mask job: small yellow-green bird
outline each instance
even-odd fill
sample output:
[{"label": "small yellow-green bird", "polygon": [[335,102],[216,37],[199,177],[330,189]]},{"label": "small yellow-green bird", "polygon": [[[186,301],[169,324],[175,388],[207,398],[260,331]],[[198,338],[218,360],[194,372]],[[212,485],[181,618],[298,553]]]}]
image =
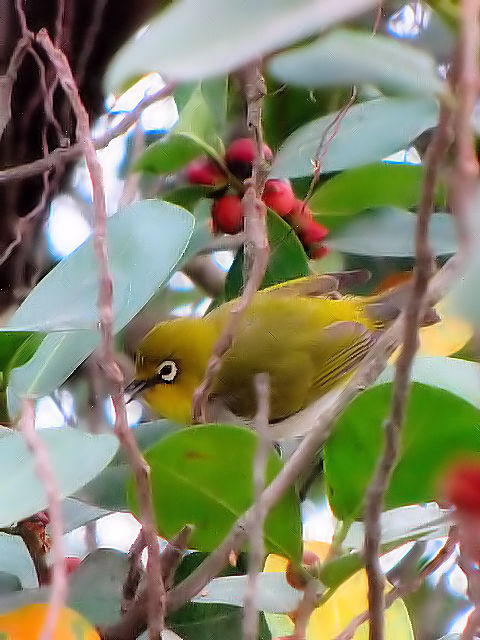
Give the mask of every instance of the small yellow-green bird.
[{"label": "small yellow-green bird", "polygon": [[[243,317],[231,347],[225,354],[210,396],[236,415],[248,419],[254,416],[256,409],[256,398],[253,381],[256,374],[263,372],[268,373],[270,386],[270,422],[277,421],[293,415],[345,380],[355,369],[375,342],[380,331],[398,315],[405,302],[408,283],[378,296],[365,297],[341,296],[337,291],[341,274],[301,278],[259,291]],[[185,317],[159,323],[143,338],[136,355],[136,378],[127,388],[130,398],[141,391],[149,405],[160,415],[184,424],[190,423],[193,393],[203,380],[208,361],[215,343],[225,328],[234,300],[218,307],[204,317]],[[439,319],[431,308],[422,319],[422,325],[432,324]]]}]

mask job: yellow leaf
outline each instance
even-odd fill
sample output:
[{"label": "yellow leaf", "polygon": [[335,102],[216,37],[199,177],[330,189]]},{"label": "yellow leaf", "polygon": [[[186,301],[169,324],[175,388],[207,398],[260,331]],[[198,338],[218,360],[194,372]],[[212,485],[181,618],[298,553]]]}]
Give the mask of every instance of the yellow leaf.
[{"label": "yellow leaf", "polygon": [[[365,570],[361,570],[343,583],[327,601],[313,612],[307,630],[307,640],[333,640],[349,624],[352,619],[364,611],[368,607],[367,592],[367,579]],[[413,633],[407,610],[402,600],[397,600],[386,612],[386,640],[413,640]],[[284,572],[288,562],[285,558],[272,554],[267,557],[264,571]],[[304,549],[315,552],[323,561],[327,555],[330,545],[317,541],[304,541]],[[364,623],[356,632],[353,640],[368,640],[368,623]]]},{"label": "yellow leaf", "polygon": [[[48,604],[32,604],[0,615],[0,640],[36,640],[40,635],[45,623],[49,606]],[[59,614],[52,640],[100,640],[100,636],[83,616],[71,609],[64,607]]]},{"label": "yellow leaf", "polygon": [[441,318],[440,322],[434,325],[428,327],[424,327],[419,330],[419,336],[420,342],[419,353],[422,355],[437,356],[448,356],[454,354],[465,346],[473,336],[473,328],[470,323],[455,314],[454,310],[451,307],[447,297],[437,305],[436,309]]}]

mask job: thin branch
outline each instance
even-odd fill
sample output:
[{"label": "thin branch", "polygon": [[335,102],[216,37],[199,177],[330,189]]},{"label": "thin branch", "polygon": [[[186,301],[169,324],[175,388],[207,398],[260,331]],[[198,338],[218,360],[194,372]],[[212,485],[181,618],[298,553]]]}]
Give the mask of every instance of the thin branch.
[{"label": "thin branch", "polygon": [[182,559],[187,547],[194,529],[193,525],[184,525],[172,540],[168,542],[161,555],[162,559],[162,573],[164,582],[167,588],[170,588],[173,583],[175,572]]},{"label": "thin branch", "polygon": [[40,640],[50,640],[53,636],[58,616],[65,603],[67,588],[67,579],[64,559],[62,514],[60,493],[56,482],[55,475],[46,446],[35,430],[35,418],[34,401],[30,399],[25,399],[22,404],[22,414],[20,422],[20,427],[28,447],[34,457],[37,474],[45,489],[48,502],[53,559],[52,590],[47,616]]},{"label": "thin branch", "polygon": [[[84,153],[84,146],[80,141],[67,148],[57,148],[51,152],[48,156],[22,165],[5,169],[0,171],[0,184],[9,181],[18,180],[37,175],[46,171],[54,170],[58,165],[75,160]],[[141,100],[138,105],[121,120],[118,124],[107,131],[92,142],[96,150],[106,147],[111,141],[127,132],[139,119],[146,108],[154,103],[171,95],[175,87],[175,83],[169,83],[159,90]]]},{"label": "thin branch", "polygon": [[458,564],[464,573],[467,579],[467,596],[474,606],[466,625],[462,634],[461,640],[474,640],[480,628],[480,572],[478,568],[477,556],[478,520],[468,518],[465,522],[459,521],[459,553]]},{"label": "thin branch", "polygon": [[54,43],[55,47],[60,48],[62,47],[62,42],[63,28],[65,12],[65,0],[57,0],[57,14],[55,24],[55,30]]},{"label": "thin branch", "polygon": [[[121,620],[116,624],[106,628],[100,628],[99,630],[102,640],[130,640],[139,636],[145,630],[147,615],[148,591],[148,584],[147,587],[141,588],[134,602],[129,606]],[[187,547],[193,530],[192,525],[185,525],[175,537],[174,539],[167,544],[162,553],[162,567],[164,583],[170,586],[173,582],[175,571],[182,558]]]},{"label": "thin branch", "polygon": [[[404,584],[393,587],[387,594],[385,600],[385,607],[388,608],[398,599],[418,589],[428,576],[435,572],[454,552],[457,541],[455,532],[451,531],[449,536],[445,544],[420,572],[410,581]],[[354,618],[349,624],[334,640],[352,640],[359,626],[368,621],[369,617],[368,609]]]},{"label": "thin branch", "polygon": [[124,207],[133,202],[137,194],[138,188],[140,181],[140,173],[131,170],[137,160],[142,154],[145,148],[145,137],[143,129],[140,122],[137,122],[133,134],[133,142],[130,157],[130,164],[127,175],[124,181],[122,193],[119,200],[119,207]]},{"label": "thin branch", "polygon": [[310,618],[318,603],[319,598],[318,594],[319,590],[319,585],[317,580],[312,578],[308,582],[305,588],[302,599],[299,604],[295,612],[295,626],[293,636],[294,640],[306,640],[307,629]]},{"label": "thin branch", "polygon": [[199,255],[209,254],[218,251],[235,251],[243,245],[245,241],[245,236],[244,232],[239,232],[238,234],[231,236],[227,235],[215,236],[209,240],[207,244],[202,247],[198,252]]},{"label": "thin branch", "polygon": [[257,640],[258,634],[258,612],[255,602],[256,589],[258,575],[262,569],[264,554],[263,534],[264,524],[267,513],[261,507],[260,498],[265,486],[265,474],[268,457],[271,447],[271,443],[268,433],[270,388],[268,374],[258,374],[255,378],[255,386],[257,398],[257,413],[254,421],[254,425],[258,439],[258,443],[253,464],[254,496],[253,508],[256,512],[256,516],[252,520],[249,536],[250,549],[249,554],[248,579],[244,601],[244,611],[243,626],[244,640]]},{"label": "thin branch", "polygon": [[376,35],[377,32],[381,25],[381,23],[383,16],[383,0],[380,0],[377,5],[375,12],[375,18],[374,23],[372,29],[372,35]]},{"label": "thin branch", "polygon": [[381,530],[380,517],[383,509],[384,497],[398,454],[400,433],[403,425],[409,391],[411,368],[418,344],[418,328],[433,267],[433,258],[428,241],[428,226],[433,207],[437,178],[441,165],[450,143],[451,109],[444,103],[440,111],[439,121],[426,153],[424,185],[417,214],[416,241],[416,264],[411,293],[406,309],[401,353],[396,363],[391,411],[385,425],[385,444],[373,477],[366,491],[364,515],[365,523],[365,563],[368,579],[369,613],[370,617],[369,640],[383,640],[384,630],[385,581],[379,560]]},{"label": "thin branch", "polygon": [[471,116],[474,111],[478,95],[479,85],[478,59],[479,49],[479,18],[480,2],[476,0],[463,0],[461,7],[461,15],[460,32],[457,48],[456,70],[457,80],[455,94],[458,98],[454,124],[455,132],[455,148],[456,156],[451,185],[451,202],[456,220],[461,245],[468,246],[471,239],[469,226],[466,219],[468,206],[470,202],[479,172],[474,133],[471,126]]},{"label": "thin branch", "polygon": [[80,86],[83,82],[87,66],[102,24],[102,19],[108,0],[96,0],[93,9],[93,16],[89,22],[89,26],[84,39],[82,49],[79,55],[75,75],[77,84]]},{"label": "thin branch", "polygon": [[325,129],[320,140],[315,156],[312,160],[314,171],[308,190],[303,202],[303,206],[307,205],[320,178],[322,168],[327,154],[332,143],[339,131],[342,123],[349,110],[356,100],[358,91],[356,86],[353,86],[351,96],[345,105],[339,111]]},{"label": "thin branch", "polygon": [[77,120],[77,137],[84,150],[87,167],[91,177],[95,215],[94,236],[94,245],[99,267],[99,278],[98,305],[100,321],[102,365],[111,385],[113,402],[116,414],[114,430],[124,449],[135,477],[137,494],[145,538],[148,548],[147,578],[149,591],[149,640],[160,638],[163,622],[165,592],[161,575],[159,547],[156,532],[150,488],[150,470],[139,449],[127,422],[122,371],[115,360],[113,333],[113,314],[112,310],[113,284],[108,262],[106,242],[106,210],[102,170],[95,151],[95,147],[90,136],[90,125],[87,112],[81,100],[67,59],[63,53],[54,47],[46,31],[41,29],[36,38],[48,55],[57,72],[58,78],[70,101]]},{"label": "thin branch", "polygon": [[142,528],[137,537],[131,546],[128,555],[128,559],[129,567],[122,590],[122,597],[121,612],[125,613],[134,601],[143,572],[142,559],[142,554],[146,546],[145,536]]},{"label": "thin branch", "polygon": [[221,365],[223,356],[232,344],[242,319],[262,281],[267,267],[269,256],[269,248],[266,227],[266,207],[260,199],[267,175],[264,158],[261,120],[263,99],[266,92],[260,65],[258,61],[245,68],[245,89],[247,104],[247,122],[256,146],[256,152],[253,164],[251,179],[247,181],[247,187],[242,200],[245,232],[245,265],[248,270],[248,274],[242,294],[235,303],[224,331],[216,343],[208,363],[203,381],[193,394],[192,413],[194,422],[205,422],[206,408],[209,394]]}]

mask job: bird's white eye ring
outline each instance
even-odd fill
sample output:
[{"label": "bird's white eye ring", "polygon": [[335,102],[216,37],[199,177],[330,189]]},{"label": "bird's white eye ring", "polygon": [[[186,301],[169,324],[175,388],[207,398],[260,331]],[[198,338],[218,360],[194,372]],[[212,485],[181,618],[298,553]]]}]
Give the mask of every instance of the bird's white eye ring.
[{"label": "bird's white eye ring", "polygon": [[178,368],[175,362],[171,360],[163,361],[157,369],[157,374],[161,380],[166,383],[172,383],[175,379],[178,372]]}]

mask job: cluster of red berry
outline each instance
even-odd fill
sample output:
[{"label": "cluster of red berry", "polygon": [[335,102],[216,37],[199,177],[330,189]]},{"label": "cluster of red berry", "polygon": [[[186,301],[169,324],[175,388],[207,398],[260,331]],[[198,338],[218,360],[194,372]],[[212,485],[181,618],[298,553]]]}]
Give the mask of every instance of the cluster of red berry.
[{"label": "cluster of red berry", "polygon": [[[311,209],[301,200],[296,198],[289,180],[271,179],[266,182],[262,197],[263,202],[292,226],[310,257],[320,259],[328,250],[322,244],[328,233],[328,229],[315,221]],[[232,234],[240,232],[243,228],[243,212],[241,198],[237,192],[229,192],[228,178],[219,166],[210,158],[202,157],[196,159],[188,165],[185,173],[190,184],[199,184],[218,187],[219,189],[212,205],[211,214],[214,231]],[[233,141],[226,150],[225,161],[229,171],[237,178],[242,181],[251,176],[255,150],[254,142],[248,138],[241,138]],[[267,162],[272,162],[273,156],[271,149],[265,143],[264,156]]]}]

